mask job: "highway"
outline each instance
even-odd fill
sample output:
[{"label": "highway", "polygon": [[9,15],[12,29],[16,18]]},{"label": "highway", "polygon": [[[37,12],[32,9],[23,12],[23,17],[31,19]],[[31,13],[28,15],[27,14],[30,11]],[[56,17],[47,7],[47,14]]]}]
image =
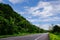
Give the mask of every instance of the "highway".
[{"label": "highway", "polygon": [[4,38],[0,38],[0,40],[49,40],[49,36],[48,33],[43,33],[41,34],[35,34],[23,36],[19,36],[13,37]]}]

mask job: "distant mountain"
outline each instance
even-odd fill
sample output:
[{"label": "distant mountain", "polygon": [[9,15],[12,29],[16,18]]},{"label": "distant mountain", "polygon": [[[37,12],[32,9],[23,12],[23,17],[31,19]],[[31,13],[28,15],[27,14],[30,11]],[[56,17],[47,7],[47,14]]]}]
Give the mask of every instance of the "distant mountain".
[{"label": "distant mountain", "polygon": [[0,3],[0,35],[4,35],[17,33],[39,33],[44,31],[45,30],[41,29],[38,27],[32,24],[22,16],[14,11],[10,5],[6,4]]}]

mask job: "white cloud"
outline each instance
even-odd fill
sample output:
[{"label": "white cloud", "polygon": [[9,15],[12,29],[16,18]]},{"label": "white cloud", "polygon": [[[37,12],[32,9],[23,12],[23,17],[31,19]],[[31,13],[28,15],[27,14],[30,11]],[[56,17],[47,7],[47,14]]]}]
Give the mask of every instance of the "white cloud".
[{"label": "white cloud", "polygon": [[[28,19],[29,21],[33,23],[33,22],[45,22],[49,23],[50,21],[50,23],[60,21],[60,15],[59,17],[60,11],[60,0],[58,1],[52,1],[48,2],[44,1],[46,2],[41,1],[34,7],[27,7],[29,6],[24,7],[26,11],[26,13],[31,14],[34,16],[37,16],[41,18],[32,19]],[[43,29],[45,26],[45,29],[48,29],[49,25],[50,24],[45,24],[43,23],[43,25],[41,25]],[[39,25],[41,24],[34,24],[38,26]],[[41,9],[42,7],[43,9],[44,10]],[[57,15],[58,15],[58,16],[57,17]],[[31,16],[31,18],[32,18],[32,17]]]},{"label": "white cloud", "polygon": [[37,26],[43,29],[48,30],[49,30],[49,27],[53,26],[49,24],[34,24]]},{"label": "white cloud", "polygon": [[31,22],[39,22],[41,20],[37,19],[26,19],[29,20]]},{"label": "white cloud", "polygon": [[33,18],[31,17],[31,16],[27,18],[29,19]]},{"label": "white cloud", "polygon": [[15,4],[20,3],[25,1],[23,0],[8,0],[12,3]]},{"label": "white cloud", "polygon": [[50,24],[43,24],[45,25],[40,25],[41,27],[42,28],[46,30],[50,30],[49,29]]},{"label": "white cloud", "polygon": [[39,21],[42,22],[49,22],[56,21],[60,21],[60,18],[58,17],[54,17],[50,18],[47,18]]},{"label": "white cloud", "polygon": [[[51,12],[53,9],[52,5],[49,2],[39,2],[38,5],[34,7],[30,7],[29,8],[27,7],[26,10],[33,15],[36,16],[48,17],[48,16],[52,16],[53,14]],[[43,8],[43,10],[41,8]],[[41,10],[39,10],[40,8]],[[42,10],[42,11],[41,10]]]},{"label": "white cloud", "polygon": [[[47,17],[57,15],[55,14],[60,13],[60,4],[56,5],[58,3],[57,1],[55,5],[55,1],[53,2],[45,2],[41,1],[43,2],[40,1],[37,5],[38,6],[32,7],[26,7],[26,11],[34,16]],[[40,9],[43,8],[43,10],[42,11],[38,9]]]},{"label": "white cloud", "polygon": [[[60,4],[57,5],[54,4],[56,2],[52,3],[52,2],[42,2],[40,1],[37,6],[34,7],[25,7],[26,9],[25,10],[26,10],[26,12],[28,12],[29,14],[32,14],[33,16],[39,16],[40,18],[47,18],[51,16],[55,16],[56,14],[60,13]],[[42,11],[38,9],[40,9],[43,8],[43,10]],[[53,4],[54,4],[54,5]]]},{"label": "white cloud", "polygon": [[26,19],[33,23],[34,22],[53,22],[60,21],[60,17],[56,17],[48,18],[40,19],[42,18],[36,19],[38,18],[34,19],[30,19],[33,17],[30,17]]},{"label": "white cloud", "polygon": [[0,0],[0,3],[4,1],[2,0]]}]

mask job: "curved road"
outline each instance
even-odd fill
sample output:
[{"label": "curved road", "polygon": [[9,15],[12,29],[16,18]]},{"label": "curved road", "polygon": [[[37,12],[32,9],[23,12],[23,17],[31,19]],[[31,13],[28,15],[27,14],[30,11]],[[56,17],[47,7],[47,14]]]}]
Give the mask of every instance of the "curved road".
[{"label": "curved road", "polygon": [[0,40],[49,40],[49,38],[48,33],[45,33],[41,34],[36,34],[24,36],[20,36],[14,37],[2,38]]}]

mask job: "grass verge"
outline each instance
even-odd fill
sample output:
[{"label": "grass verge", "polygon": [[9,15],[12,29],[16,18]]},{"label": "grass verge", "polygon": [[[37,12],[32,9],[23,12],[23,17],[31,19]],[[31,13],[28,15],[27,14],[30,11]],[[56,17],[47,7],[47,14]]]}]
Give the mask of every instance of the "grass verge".
[{"label": "grass verge", "polygon": [[50,36],[50,40],[60,40],[60,35],[56,35],[51,33],[49,34]]},{"label": "grass verge", "polygon": [[0,36],[0,38],[4,38],[9,37],[19,36],[28,35],[30,33],[21,33],[17,34],[9,35],[4,35]]},{"label": "grass verge", "polygon": [[34,34],[39,34],[37,33],[21,33],[17,34],[9,35],[4,35],[0,36],[0,38],[5,38],[10,37],[21,36],[29,35]]}]

